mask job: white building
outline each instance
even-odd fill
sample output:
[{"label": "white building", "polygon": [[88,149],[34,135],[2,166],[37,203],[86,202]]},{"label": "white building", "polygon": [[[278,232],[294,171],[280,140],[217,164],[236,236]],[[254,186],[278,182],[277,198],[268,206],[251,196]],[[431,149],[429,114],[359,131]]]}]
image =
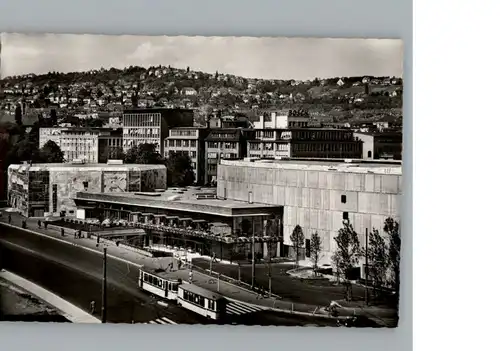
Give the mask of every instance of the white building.
[{"label": "white building", "polygon": [[217,191],[218,196],[236,200],[247,200],[250,196],[255,203],[271,204],[284,206],[283,222],[284,254],[293,256],[290,237],[296,225],[300,225],[306,238],[304,254],[308,256],[311,235],[315,232],[319,233],[322,243],[321,263],[329,263],[336,248],[334,239],[343,225],[344,220],[349,219],[359,237],[362,246],[366,230],[378,229],[382,234],[385,219],[389,217],[400,221],[400,206],[402,191],[402,173],[401,164],[397,162],[386,162],[356,163],[288,160],[221,160],[218,168]]}]

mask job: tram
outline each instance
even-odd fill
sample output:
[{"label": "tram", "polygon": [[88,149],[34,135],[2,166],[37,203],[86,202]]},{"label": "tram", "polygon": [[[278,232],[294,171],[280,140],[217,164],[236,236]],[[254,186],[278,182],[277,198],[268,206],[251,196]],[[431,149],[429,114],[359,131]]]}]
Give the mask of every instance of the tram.
[{"label": "tram", "polygon": [[178,279],[174,279],[168,276],[168,272],[162,269],[155,269],[144,266],[140,268],[139,275],[139,280],[138,282],[139,288],[143,290],[168,300],[177,300],[178,287],[182,282]]},{"label": "tram", "polygon": [[226,299],[221,295],[200,287],[193,284],[183,284],[178,287],[177,303],[182,307],[201,315],[214,320],[220,320],[225,315],[226,309]]},{"label": "tram", "polygon": [[225,316],[227,300],[221,295],[193,284],[186,283],[179,279],[172,278],[165,269],[152,268],[144,266],[139,269],[139,275],[138,284],[139,288],[143,290],[167,300],[175,301],[182,307],[193,312],[213,320],[219,320]]}]

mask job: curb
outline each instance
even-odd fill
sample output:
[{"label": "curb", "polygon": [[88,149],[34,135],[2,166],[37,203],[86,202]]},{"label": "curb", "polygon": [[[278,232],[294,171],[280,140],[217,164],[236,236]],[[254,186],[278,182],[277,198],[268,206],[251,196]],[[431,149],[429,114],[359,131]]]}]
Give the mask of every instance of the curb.
[{"label": "curb", "polygon": [[[103,252],[81,245],[76,244],[65,240],[61,239],[42,233],[38,232],[28,229],[21,228],[11,224],[0,222],[0,225],[4,225],[15,229],[22,230],[29,233],[37,235],[63,243],[72,246],[80,248],[103,256]],[[137,267],[142,267],[142,265],[113,255],[107,254],[107,257],[129,264],[133,265]]]}]

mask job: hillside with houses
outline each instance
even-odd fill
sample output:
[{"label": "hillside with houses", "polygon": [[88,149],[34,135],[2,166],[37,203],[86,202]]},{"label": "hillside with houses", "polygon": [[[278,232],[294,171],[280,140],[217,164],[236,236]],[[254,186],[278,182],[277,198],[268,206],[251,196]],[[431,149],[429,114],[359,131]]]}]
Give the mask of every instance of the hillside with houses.
[{"label": "hillside with houses", "polygon": [[167,66],[154,66],[147,68],[132,66],[125,69],[105,69],[68,73],[51,72],[40,75],[30,74],[3,78],[0,82],[0,121],[13,121],[16,106],[21,105],[27,122],[36,120],[40,114],[48,114],[56,108],[58,116],[76,116],[120,113],[124,109],[133,107],[144,108],[152,107],[187,108],[196,110],[196,123],[203,124],[207,115],[215,111],[227,114],[244,114],[255,121],[263,112],[285,110],[306,110],[312,118],[334,122],[353,121],[399,121],[402,117],[403,82],[401,78],[391,77],[341,77],[303,81],[291,80],[274,80],[243,77],[218,72],[212,73],[193,71],[188,67],[180,69]]}]

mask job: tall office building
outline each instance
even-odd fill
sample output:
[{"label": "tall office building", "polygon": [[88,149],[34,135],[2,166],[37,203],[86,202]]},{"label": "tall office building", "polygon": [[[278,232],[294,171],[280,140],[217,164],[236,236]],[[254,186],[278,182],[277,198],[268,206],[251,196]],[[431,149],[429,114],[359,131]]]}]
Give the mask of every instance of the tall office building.
[{"label": "tall office building", "polygon": [[193,126],[194,114],[193,110],[185,109],[152,108],[150,109],[135,109],[125,110],[123,114],[123,151],[126,152],[135,145],[146,143],[153,144],[157,147],[157,151],[164,156],[164,145],[163,141],[169,136],[169,129],[176,127],[189,127]]}]

